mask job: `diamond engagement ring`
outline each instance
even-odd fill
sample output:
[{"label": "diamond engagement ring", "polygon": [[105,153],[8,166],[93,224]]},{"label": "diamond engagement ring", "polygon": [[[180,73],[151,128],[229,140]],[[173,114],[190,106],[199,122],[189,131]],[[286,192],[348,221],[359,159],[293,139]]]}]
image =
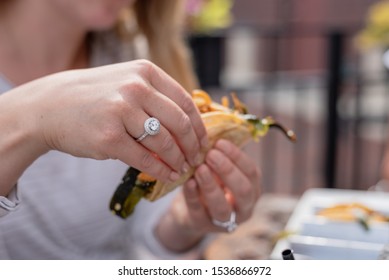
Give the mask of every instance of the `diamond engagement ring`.
[{"label": "diamond engagement ring", "polygon": [[236,212],[234,211],[232,211],[230,217],[228,221],[224,222],[222,222],[216,219],[212,219],[212,223],[216,226],[226,229],[228,232],[232,232],[236,229],[238,225],[236,222]]},{"label": "diamond engagement ring", "polygon": [[145,131],[144,132],[140,137],[136,138],[136,141],[139,142],[141,141],[149,135],[155,135],[159,133],[160,129],[160,124],[159,120],[153,117],[149,118],[144,122],[144,127]]}]

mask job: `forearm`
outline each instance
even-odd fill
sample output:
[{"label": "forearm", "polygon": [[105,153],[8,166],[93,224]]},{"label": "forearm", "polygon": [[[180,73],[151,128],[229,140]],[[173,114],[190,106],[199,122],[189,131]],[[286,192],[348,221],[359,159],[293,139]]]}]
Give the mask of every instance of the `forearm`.
[{"label": "forearm", "polygon": [[42,145],[35,135],[35,117],[32,117],[31,113],[33,110],[28,106],[28,102],[18,99],[18,89],[0,96],[0,184],[0,195],[5,196],[10,192],[24,171],[34,160],[47,151],[44,145]]},{"label": "forearm", "polygon": [[199,243],[204,237],[205,233],[182,223],[179,220],[168,213],[167,215],[163,216],[156,228],[155,233],[160,242],[168,249],[174,252],[181,253],[191,249]]}]

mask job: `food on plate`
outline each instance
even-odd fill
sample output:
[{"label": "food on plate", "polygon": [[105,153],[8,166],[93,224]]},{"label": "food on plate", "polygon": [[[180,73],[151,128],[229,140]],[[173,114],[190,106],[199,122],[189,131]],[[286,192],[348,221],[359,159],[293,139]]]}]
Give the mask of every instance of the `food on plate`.
[{"label": "food on plate", "polygon": [[341,203],[322,209],[317,212],[317,215],[323,217],[333,220],[338,221],[353,222],[357,222],[361,224],[365,229],[369,229],[369,222],[389,222],[389,217],[361,203],[353,202],[355,203]]},{"label": "food on plate", "polygon": [[[232,142],[238,146],[242,147],[251,140],[258,141],[260,137],[265,136],[270,128],[275,127],[279,129],[292,141],[296,141],[296,136],[292,130],[286,129],[270,117],[261,119],[254,115],[248,113],[247,107],[233,93],[231,97],[233,104],[233,109],[229,105],[229,98],[223,97],[220,103],[214,102],[206,92],[201,90],[196,90],[192,92],[192,98],[201,113],[201,116],[206,128],[209,141],[209,148],[203,151],[205,153],[211,148],[218,139],[226,139]],[[133,212],[136,205],[142,198],[155,201],[184,183],[193,175],[194,169],[192,168],[173,183],[166,183],[159,181],[148,175],[134,168],[130,167],[125,174],[121,183],[117,188],[110,202],[110,209],[117,215],[122,218],[126,218]]]}]

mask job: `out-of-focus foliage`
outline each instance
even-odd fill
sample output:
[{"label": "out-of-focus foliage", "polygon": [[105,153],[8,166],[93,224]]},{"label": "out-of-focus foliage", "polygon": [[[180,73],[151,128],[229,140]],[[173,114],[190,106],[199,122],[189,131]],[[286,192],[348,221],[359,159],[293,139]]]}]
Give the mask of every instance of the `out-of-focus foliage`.
[{"label": "out-of-focus foliage", "polygon": [[187,0],[187,6],[188,26],[190,31],[194,33],[211,33],[215,31],[229,27],[233,21],[233,17],[231,11],[233,4],[233,0]]},{"label": "out-of-focus foliage", "polygon": [[389,46],[389,0],[383,0],[371,6],[367,15],[367,22],[365,28],[359,33],[357,37],[357,41],[358,45],[362,48],[367,48],[375,46]]}]

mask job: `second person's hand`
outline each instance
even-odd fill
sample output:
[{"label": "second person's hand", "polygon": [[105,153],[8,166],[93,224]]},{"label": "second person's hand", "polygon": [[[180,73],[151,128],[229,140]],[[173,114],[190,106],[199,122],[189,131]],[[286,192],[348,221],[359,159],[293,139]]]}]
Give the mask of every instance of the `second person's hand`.
[{"label": "second person's hand", "polygon": [[[172,205],[162,218],[156,229],[156,234],[167,248],[176,251],[182,251],[190,248],[202,239],[208,232],[227,232],[232,231],[240,224],[250,218],[261,191],[260,172],[253,159],[243,151],[227,140],[222,139],[217,141],[212,149],[208,151],[204,162],[196,170],[193,178],[186,182],[181,192],[177,196]],[[217,225],[215,221],[226,224],[222,226]]]}]

